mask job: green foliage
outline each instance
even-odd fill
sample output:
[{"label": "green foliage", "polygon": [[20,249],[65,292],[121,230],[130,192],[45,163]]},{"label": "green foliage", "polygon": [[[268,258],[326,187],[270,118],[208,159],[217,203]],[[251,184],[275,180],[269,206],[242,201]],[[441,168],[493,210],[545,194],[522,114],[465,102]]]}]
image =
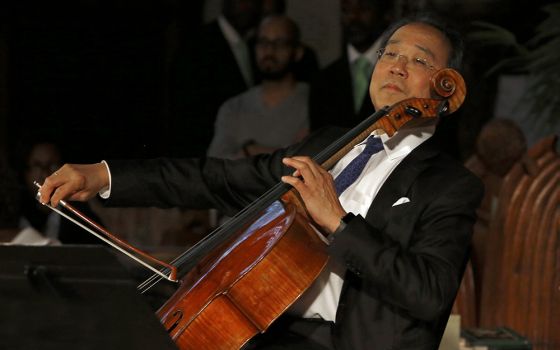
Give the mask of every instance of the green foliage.
[{"label": "green foliage", "polygon": [[548,17],[535,28],[535,36],[524,44],[519,43],[514,34],[504,28],[487,22],[473,22],[474,30],[467,36],[468,40],[479,43],[490,52],[499,48],[503,50],[507,49],[512,54],[507,57],[500,59],[484,74],[488,76],[498,73],[508,73],[513,74],[524,73],[529,75],[530,84],[526,95],[530,108],[531,115],[539,119],[545,117],[549,123],[560,120],[560,65],[560,3],[553,3],[542,8]]},{"label": "green foliage", "polygon": [[550,109],[550,118],[560,120],[560,92],[560,3],[555,3],[543,8],[548,14],[547,19],[537,26],[535,37],[531,39],[528,45],[535,48],[528,53],[527,65],[531,78],[530,92],[532,96],[533,102],[531,109],[531,114],[537,114]]}]

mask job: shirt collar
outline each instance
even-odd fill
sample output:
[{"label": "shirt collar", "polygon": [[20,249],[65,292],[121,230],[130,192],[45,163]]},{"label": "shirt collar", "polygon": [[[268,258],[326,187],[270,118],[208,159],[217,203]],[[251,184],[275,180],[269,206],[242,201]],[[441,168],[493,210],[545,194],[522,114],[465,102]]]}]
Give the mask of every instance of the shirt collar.
[{"label": "shirt collar", "polygon": [[347,50],[348,60],[351,66],[353,62],[355,62],[359,57],[364,57],[374,66],[377,60],[377,52],[380,48],[381,44],[381,38],[379,38],[363,53],[361,53],[354,47],[350,44],[347,44]]},{"label": "shirt collar", "polygon": [[234,28],[227,20],[223,15],[221,15],[217,18],[218,24],[225,38],[229,44],[233,46],[240,42],[242,39],[240,35]]},{"label": "shirt collar", "polygon": [[[390,138],[383,130],[379,129],[374,130],[371,134],[372,135],[380,137],[387,155],[388,159],[393,160],[406,156],[413,150],[434,135],[436,124],[436,120],[431,118],[427,120],[421,120],[409,126],[402,127]],[[356,147],[364,144],[365,140],[355,146]]]}]

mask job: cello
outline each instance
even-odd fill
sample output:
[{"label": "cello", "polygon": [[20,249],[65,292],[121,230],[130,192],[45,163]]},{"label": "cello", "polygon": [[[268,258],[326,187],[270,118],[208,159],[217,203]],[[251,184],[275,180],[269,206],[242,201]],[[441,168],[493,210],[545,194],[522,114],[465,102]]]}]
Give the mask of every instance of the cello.
[{"label": "cello", "polygon": [[[314,226],[296,190],[285,184],[280,183],[234,217],[231,223],[220,228],[188,252],[172,263],[189,272],[181,279],[180,286],[170,299],[158,310],[157,315],[172,338],[180,349],[239,349],[257,334],[266,331],[270,324],[291,306],[313,282],[325,267],[329,258],[326,252],[328,242]],[[362,141],[376,129],[383,129],[390,137],[401,127],[413,119],[438,117],[454,112],[463,103],[466,93],[465,84],[460,74],[452,69],[447,68],[436,72],[431,79],[431,87],[438,99],[409,99],[378,111],[361,123],[314,158],[324,169],[329,169],[355,145]],[[149,285],[148,280],[142,287]]]},{"label": "cello", "polygon": [[[302,295],[322,271],[329,259],[326,249],[328,242],[320,231],[316,228],[296,190],[283,183],[279,183],[221,227],[170,263],[138,287],[144,291],[148,289],[163,277],[179,281],[179,287],[173,296],[156,312],[164,327],[180,349],[239,349],[257,334],[263,332]],[[390,136],[408,122],[415,119],[440,117],[453,112],[461,105],[465,97],[465,86],[461,76],[451,68],[435,72],[431,79],[431,87],[437,99],[409,99],[381,109],[317,155],[314,160],[328,170],[355,145],[363,140],[376,129],[382,129]]]}]

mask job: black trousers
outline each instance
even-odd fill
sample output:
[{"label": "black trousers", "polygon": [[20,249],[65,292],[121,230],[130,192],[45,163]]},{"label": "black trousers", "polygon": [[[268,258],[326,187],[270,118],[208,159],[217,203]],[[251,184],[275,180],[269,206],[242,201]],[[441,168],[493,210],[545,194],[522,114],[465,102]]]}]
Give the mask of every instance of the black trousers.
[{"label": "black trousers", "polygon": [[297,318],[287,315],[283,315],[272,324],[266,332],[255,337],[242,349],[245,350],[281,350],[285,349],[296,350],[334,350],[331,333],[334,323],[320,319],[305,319]]}]

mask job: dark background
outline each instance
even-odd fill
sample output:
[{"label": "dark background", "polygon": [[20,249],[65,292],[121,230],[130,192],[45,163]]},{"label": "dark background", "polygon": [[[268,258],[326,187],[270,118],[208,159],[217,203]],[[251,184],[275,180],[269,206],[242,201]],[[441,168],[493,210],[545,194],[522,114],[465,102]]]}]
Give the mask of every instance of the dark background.
[{"label": "dark background", "polygon": [[[202,20],[204,1],[112,0],[45,1],[33,0],[12,0],[0,6],[0,148],[9,154],[16,152],[23,140],[39,134],[56,140],[62,145],[66,160],[72,162],[88,162],[111,158],[131,158],[163,156],[168,154],[166,134],[174,126],[169,123],[167,94],[170,69],[177,47],[192,38]],[[545,16],[538,8],[551,1],[444,1],[401,1],[397,4],[402,14],[419,8],[434,9],[448,17],[466,33],[472,20],[485,20],[502,25],[514,32],[522,43],[534,35],[533,28]],[[480,128],[491,116],[495,91],[495,80],[482,78],[481,74],[496,57],[496,53],[470,48],[467,55],[472,67],[466,73],[470,93],[463,114],[468,114],[468,118],[461,118],[450,137],[458,157],[466,157]]]}]

